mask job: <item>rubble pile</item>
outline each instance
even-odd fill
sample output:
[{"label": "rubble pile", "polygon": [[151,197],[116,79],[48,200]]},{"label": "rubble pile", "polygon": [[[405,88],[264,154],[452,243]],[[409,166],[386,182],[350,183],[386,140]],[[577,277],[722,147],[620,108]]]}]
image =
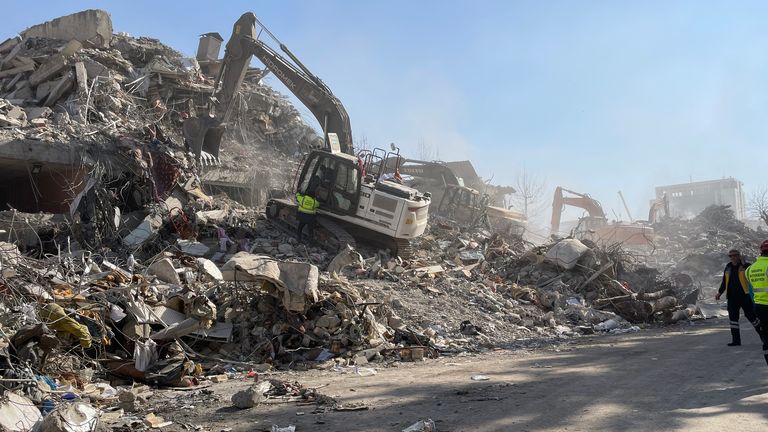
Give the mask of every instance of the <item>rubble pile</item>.
[{"label": "rubble pile", "polygon": [[[203,183],[245,171],[264,188],[283,188],[295,166],[293,155],[314,146],[319,139],[286,98],[263,84],[264,70],[249,70],[231,117],[221,161],[197,160],[184,145],[180,127],[186,118],[203,113],[213,91],[214,79],[201,73],[197,63],[153,39],[112,34],[110,17],[101,11],[88,11],[35,27],[0,44],[0,138],[68,146],[83,159],[64,214],[30,214],[11,209],[0,214],[0,316],[0,410],[18,423],[0,423],[0,430],[27,430],[40,423],[44,430],[63,430],[64,425],[94,426],[110,417],[112,426],[126,430],[163,427],[169,422],[147,410],[156,388],[191,389],[237,377],[255,379],[254,386],[234,396],[232,405],[243,410],[277,397],[320,403],[333,403],[310,390],[258,375],[286,369],[320,368],[365,376],[377,373],[368,363],[395,364],[448,354],[569,339],[598,332],[638,331],[640,325],[667,324],[699,316],[695,280],[684,276],[696,260],[716,259],[719,272],[722,251],[735,246],[748,250],[756,237],[723,208],[709,208],[692,222],[666,221],[657,229],[658,247],[653,259],[667,263],[664,273],[645,265],[650,262],[619,247],[606,247],[570,238],[536,246],[516,235],[460,226],[446,219],[431,218],[427,233],[413,243],[415,252],[409,260],[364,246],[331,252],[320,245],[298,243],[293,233],[267,220],[262,212],[221,195],[205,194]],[[201,402],[213,396],[198,391],[186,399]],[[220,163],[218,175],[207,163]]]},{"label": "rubble pile", "polygon": [[715,287],[719,286],[723,268],[727,260],[726,253],[731,249],[738,249],[750,261],[754,261],[758,245],[768,236],[765,232],[753,230],[737,219],[732,209],[728,206],[713,206],[705,208],[698,216],[690,220],[666,218],[654,226],[656,234],[656,249],[649,259],[659,269],[673,277],[687,276],[704,287]]},{"label": "rubble pile", "polygon": [[[69,39],[50,38],[51,33],[26,31],[23,35],[6,40],[0,46],[0,125],[15,136],[46,141],[58,141],[126,135],[141,137],[145,126],[160,124],[164,130],[152,133],[159,139],[167,138],[178,144],[182,143],[180,126],[184,119],[203,113],[213,91],[214,77],[204,76],[195,58],[185,58],[178,52],[154,39],[144,37],[134,38],[124,34],[99,36],[99,41],[76,39],[74,32],[61,34]],[[229,128],[227,141],[251,145],[270,144],[285,154],[292,155],[315,144],[318,138],[313,129],[302,120],[298,112],[285,97],[261,83],[264,72],[254,68],[239,92],[239,102],[233,116],[238,127]],[[102,11],[88,11],[59,19],[92,13],[97,16],[88,25],[103,23],[111,27],[109,15]]]}]

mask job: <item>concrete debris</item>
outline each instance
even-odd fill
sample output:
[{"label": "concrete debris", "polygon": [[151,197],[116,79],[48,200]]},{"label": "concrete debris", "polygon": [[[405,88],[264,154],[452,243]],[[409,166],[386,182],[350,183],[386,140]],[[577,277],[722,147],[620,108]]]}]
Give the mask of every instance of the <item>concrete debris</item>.
[{"label": "concrete debris", "polygon": [[0,430],[7,432],[24,432],[32,430],[43,420],[41,412],[30,399],[13,392],[8,392],[3,395],[3,400],[0,400]]},{"label": "concrete debris", "polygon": [[406,428],[401,431],[403,432],[437,432],[437,428],[434,421],[431,419],[425,419],[417,422]]},{"label": "concrete debris", "polygon": [[24,39],[35,38],[63,39],[66,40],[75,39],[81,42],[87,42],[97,47],[104,48],[109,48],[112,37],[112,24],[110,16],[106,12],[99,10],[87,10],[85,11],[65,16],[37,25],[31,27],[23,31],[21,35]]},{"label": "concrete debris", "polygon": [[269,381],[264,381],[249,388],[236,393],[232,397],[232,402],[234,406],[240,409],[244,409],[251,408],[263,402],[267,398],[266,393],[273,387]]},{"label": "concrete debris", "polygon": [[99,423],[99,410],[88,404],[80,402],[62,404],[46,416],[41,425],[41,432],[90,432],[98,429]]},{"label": "concrete debris", "polygon": [[[228,151],[197,161],[180,137],[184,119],[195,116],[212,93],[215,77],[205,73],[216,62],[191,62],[157,40],[112,34],[110,17],[103,11],[86,11],[36,26],[0,44],[0,158],[9,173],[0,172],[0,180],[16,187],[1,200],[9,207],[0,213],[0,272],[0,378],[10,380],[0,400],[0,430],[28,430],[42,422],[42,430],[84,430],[102,419],[117,431],[170,425],[175,403],[209,403],[215,396],[206,385],[246,379],[256,384],[232,397],[232,405],[245,409],[271,400],[334,405],[330,398],[272,376],[273,371],[315,368],[363,377],[373,375],[380,366],[472,352],[560,343],[588,335],[634,332],[651,325],[669,325],[715,313],[699,299],[712,296],[707,289],[718,284],[725,251],[734,247],[750,252],[766,235],[743,226],[726,207],[710,207],[690,221],[665,218],[655,225],[655,250],[646,254],[569,238],[533,245],[514,232],[467,226],[430,215],[426,234],[412,242],[413,254],[406,259],[365,245],[330,251],[319,244],[304,244],[265,217],[265,201],[288,185],[299,155],[319,139],[287,99],[259,81],[264,73],[249,72],[239,97],[229,121],[242,126],[224,136]],[[428,418],[404,430],[437,430]],[[155,393],[164,391],[185,394],[153,401]]]}]

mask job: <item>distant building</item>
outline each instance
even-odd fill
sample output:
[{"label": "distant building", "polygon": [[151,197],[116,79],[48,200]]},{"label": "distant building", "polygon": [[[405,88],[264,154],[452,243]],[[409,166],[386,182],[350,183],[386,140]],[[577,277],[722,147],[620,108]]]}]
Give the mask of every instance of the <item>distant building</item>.
[{"label": "distant building", "polygon": [[742,182],[733,178],[705,181],[655,187],[656,198],[660,199],[666,194],[669,204],[670,216],[688,219],[695,217],[705,208],[711,205],[729,205],[738,219],[742,220],[746,219],[746,202]]}]

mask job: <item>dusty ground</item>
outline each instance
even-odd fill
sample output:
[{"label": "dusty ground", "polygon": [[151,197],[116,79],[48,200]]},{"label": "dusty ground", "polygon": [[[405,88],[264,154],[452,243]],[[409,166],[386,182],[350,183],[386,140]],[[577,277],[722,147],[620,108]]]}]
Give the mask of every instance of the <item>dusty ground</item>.
[{"label": "dusty ground", "polygon": [[[274,423],[280,426],[296,425],[296,431],[399,431],[422,418],[434,418],[439,431],[611,431],[714,430],[768,431],[768,368],[762,358],[759,340],[751,328],[742,328],[744,346],[736,348],[725,347],[729,337],[726,320],[716,319],[629,335],[586,338],[577,343],[538,351],[498,351],[480,355],[449,357],[380,369],[376,376],[362,377],[330,371],[313,371],[279,376],[283,379],[294,379],[309,387],[322,387],[321,392],[335,397],[344,404],[364,404],[371,408],[364,411],[314,413],[315,406],[299,406],[295,404],[265,405],[243,411],[232,408],[229,400],[232,393],[249,385],[244,379],[213,385],[213,396],[165,393],[164,397],[172,397],[158,413],[177,422],[205,426],[207,430],[268,431]],[[478,374],[489,376],[489,381],[474,381],[469,378]],[[165,430],[183,430],[178,423]]]}]

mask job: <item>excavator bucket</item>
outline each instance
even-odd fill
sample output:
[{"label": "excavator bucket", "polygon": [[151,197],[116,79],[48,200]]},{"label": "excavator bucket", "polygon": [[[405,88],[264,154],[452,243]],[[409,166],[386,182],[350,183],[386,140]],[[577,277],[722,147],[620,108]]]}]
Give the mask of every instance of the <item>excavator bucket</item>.
[{"label": "excavator bucket", "polygon": [[218,121],[208,117],[191,117],[184,121],[183,128],[183,133],[190,151],[194,153],[199,161],[203,151],[208,153],[218,159],[221,140],[225,129]]}]

